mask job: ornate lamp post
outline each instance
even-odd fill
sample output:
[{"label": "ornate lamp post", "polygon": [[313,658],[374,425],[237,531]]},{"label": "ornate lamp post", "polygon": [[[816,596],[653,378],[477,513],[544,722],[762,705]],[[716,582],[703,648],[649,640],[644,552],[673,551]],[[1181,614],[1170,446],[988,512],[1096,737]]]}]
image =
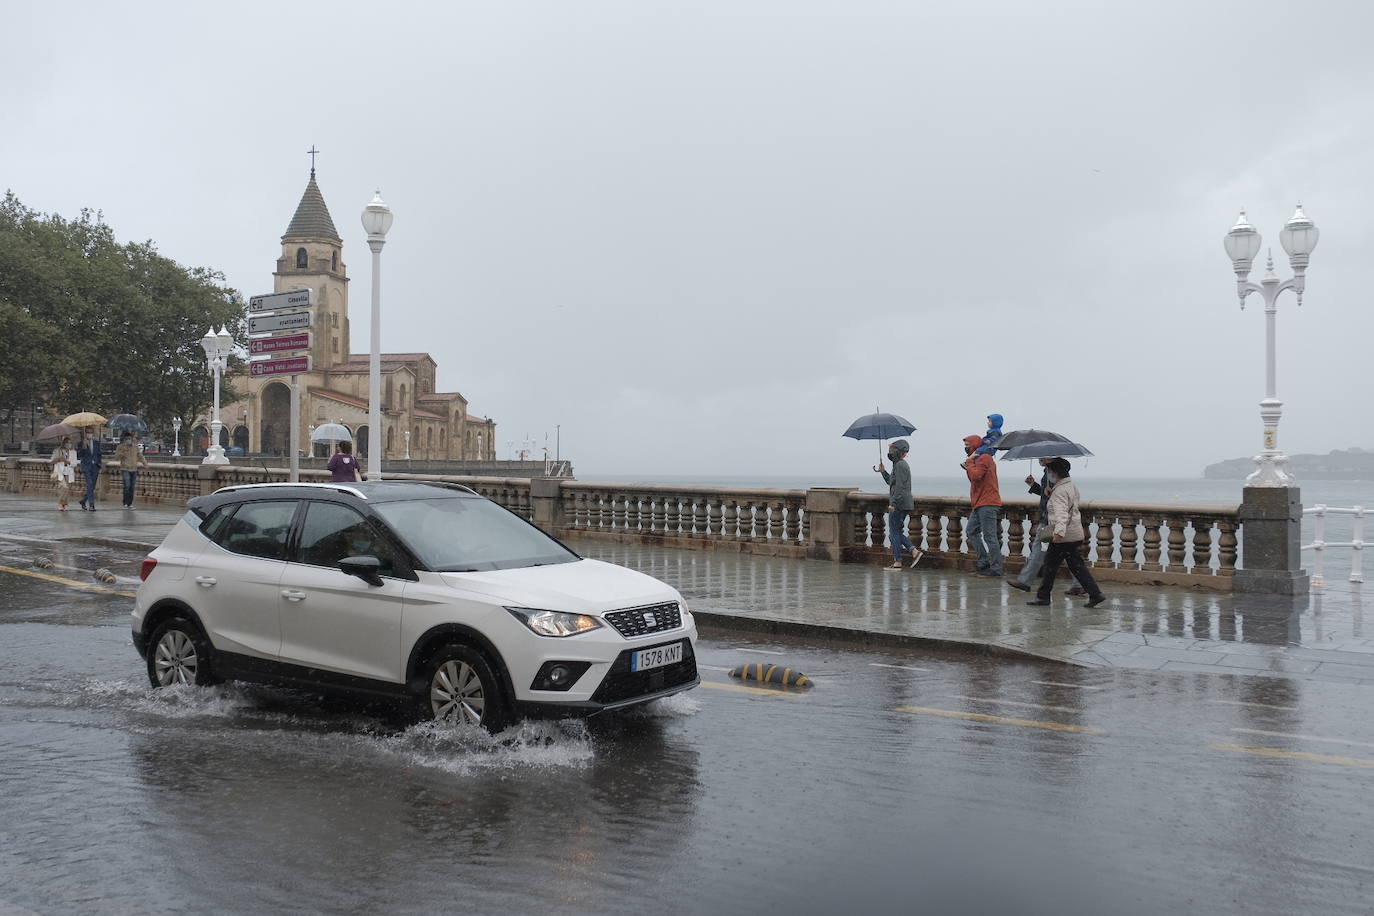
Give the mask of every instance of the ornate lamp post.
[{"label": "ornate lamp post", "polygon": [[1241,309],[1250,293],[1260,293],[1264,299],[1266,320],[1266,396],[1260,403],[1264,432],[1263,450],[1255,459],[1258,468],[1247,478],[1246,487],[1292,487],[1297,482],[1285,469],[1287,459],[1278,446],[1277,430],[1281,415],[1282,402],[1278,399],[1276,389],[1276,329],[1277,299],[1284,290],[1294,290],[1300,307],[1305,289],[1305,275],[1311,253],[1318,242],[1318,230],[1299,204],[1294,215],[1285,225],[1280,234],[1281,245],[1288,255],[1294,276],[1282,282],[1274,272],[1272,252],[1268,255],[1265,275],[1259,285],[1248,279],[1254,258],[1261,248],[1262,237],[1248,221],[1244,209],[1224,240],[1225,249],[1233,263]]},{"label": "ornate lamp post", "polygon": [[211,442],[202,464],[229,464],[228,460],[220,443],[222,424],[220,413],[220,390],[223,372],[227,365],[227,359],[233,347],[233,338],[223,326],[216,334],[212,328],[200,342],[206,354],[209,368],[213,376],[213,410],[211,424]]},{"label": "ornate lamp post", "polygon": [[411,459],[410,448],[411,431],[407,430],[403,433],[405,448],[404,458],[408,461]]},{"label": "ornate lamp post", "polygon": [[178,459],[181,455],[179,448],[179,434],[182,424],[182,419],[179,415],[172,419],[172,423],[174,431],[174,451],[171,456]]},{"label": "ornate lamp post", "polygon": [[[381,427],[380,331],[380,288],[381,252],[394,218],[391,211],[381,198],[379,189],[362,213],[362,224],[367,234],[367,242],[372,254],[371,317],[371,343],[369,373],[369,424],[370,438],[379,438]],[[367,460],[367,478],[372,481],[381,479],[381,449],[369,441]]]}]

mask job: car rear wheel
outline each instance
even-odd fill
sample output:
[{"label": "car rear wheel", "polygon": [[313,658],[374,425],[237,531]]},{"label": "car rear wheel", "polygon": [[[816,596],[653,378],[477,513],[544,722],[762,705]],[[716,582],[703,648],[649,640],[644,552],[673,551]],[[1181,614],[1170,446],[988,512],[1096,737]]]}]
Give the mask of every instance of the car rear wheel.
[{"label": "car rear wheel", "polygon": [[509,715],[501,683],[484,656],[469,646],[455,643],[443,646],[432,656],[426,669],[426,694],[422,699],[422,708],[429,718],[448,723],[480,726],[493,733],[501,730],[508,723]]},{"label": "car rear wheel", "polygon": [[211,647],[209,642],[196,624],[186,618],[178,616],[166,620],[154,630],[147,653],[147,669],[152,686],[157,688],[183,684],[207,686],[218,682],[212,673]]}]

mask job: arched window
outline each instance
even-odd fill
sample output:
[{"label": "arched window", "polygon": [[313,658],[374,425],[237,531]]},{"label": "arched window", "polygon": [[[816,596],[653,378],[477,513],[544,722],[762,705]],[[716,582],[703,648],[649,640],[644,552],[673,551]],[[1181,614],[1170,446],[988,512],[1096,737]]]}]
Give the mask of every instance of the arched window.
[{"label": "arched window", "polygon": [[[395,408],[393,385],[393,379],[389,377],[386,379],[384,403],[391,408]],[[388,448],[390,447],[390,443],[388,443]]]},{"label": "arched window", "polygon": [[339,320],[338,313],[334,312],[330,313],[332,328],[339,328]]},{"label": "arched window", "polygon": [[331,270],[337,272],[338,266],[338,252],[334,250],[331,254]]},{"label": "arched window", "polygon": [[400,409],[404,410],[408,404],[407,397],[407,386],[403,383],[400,387],[400,400],[399,405]]},{"label": "arched window", "polygon": [[394,451],[394,427],[388,429],[386,435],[386,452],[390,453],[390,452]]},{"label": "arched window", "polygon": [[432,427],[427,431],[427,448],[432,449],[434,445],[434,431]]},{"label": "arched window", "polygon": [[297,269],[308,269],[308,257],[306,249],[303,247],[297,248],[296,257],[296,265]]}]

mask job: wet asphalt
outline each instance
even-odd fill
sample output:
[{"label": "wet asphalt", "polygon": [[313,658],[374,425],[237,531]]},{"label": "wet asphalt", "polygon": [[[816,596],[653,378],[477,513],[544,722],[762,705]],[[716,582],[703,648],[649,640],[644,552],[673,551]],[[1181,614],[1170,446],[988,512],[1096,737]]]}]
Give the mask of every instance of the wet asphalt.
[{"label": "wet asphalt", "polygon": [[[403,722],[393,711],[245,684],[152,692],[127,633],[140,555],[115,549],[0,539],[0,913],[68,913],[485,912],[870,912],[897,909],[936,913],[1368,913],[1374,888],[1372,688],[1250,676],[1095,669],[987,657],[867,651],[735,632],[702,632],[702,687],[653,706],[578,722],[526,722],[498,736]],[[811,690],[758,687],[727,678],[727,667],[760,660],[797,666],[816,682]],[[117,574],[111,585],[91,577],[97,567]]]}]

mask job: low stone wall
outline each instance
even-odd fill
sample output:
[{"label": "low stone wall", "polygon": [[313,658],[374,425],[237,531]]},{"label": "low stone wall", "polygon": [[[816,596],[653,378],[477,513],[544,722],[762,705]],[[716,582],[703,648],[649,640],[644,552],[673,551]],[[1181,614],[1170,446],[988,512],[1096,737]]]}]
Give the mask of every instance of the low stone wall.
[{"label": "low stone wall", "polygon": [[[489,477],[387,473],[387,478],[464,484],[559,536],[841,562],[890,563],[885,521],[886,497],[850,489],[771,490],[593,483],[557,478]],[[1084,552],[1098,580],[1152,583],[1230,589],[1240,564],[1241,508],[1211,505],[1083,503],[1082,518],[1089,533]],[[139,473],[137,501],[178,503],[224,486],[287,480],[288,470],[261,466],[159,463]],[[967,499],[919,496],[906,524],[910,538],[928,554],[923,563],[944,568],[972,568],[975,556],[964,535],[970,507]],[[1038,501],[1009,500],[1004,507],[1001,524],[1007,572],[1019,570],[1029,552],[1038,516]],[[11,457],[4,460],[3,487],[11,492],[53,491],[46,460]],[[107,462],[98,488],[101,500],[116,498],[121,490],[117,462]],[[323,470],[301,470],[303,482],[328,480]]]}]

